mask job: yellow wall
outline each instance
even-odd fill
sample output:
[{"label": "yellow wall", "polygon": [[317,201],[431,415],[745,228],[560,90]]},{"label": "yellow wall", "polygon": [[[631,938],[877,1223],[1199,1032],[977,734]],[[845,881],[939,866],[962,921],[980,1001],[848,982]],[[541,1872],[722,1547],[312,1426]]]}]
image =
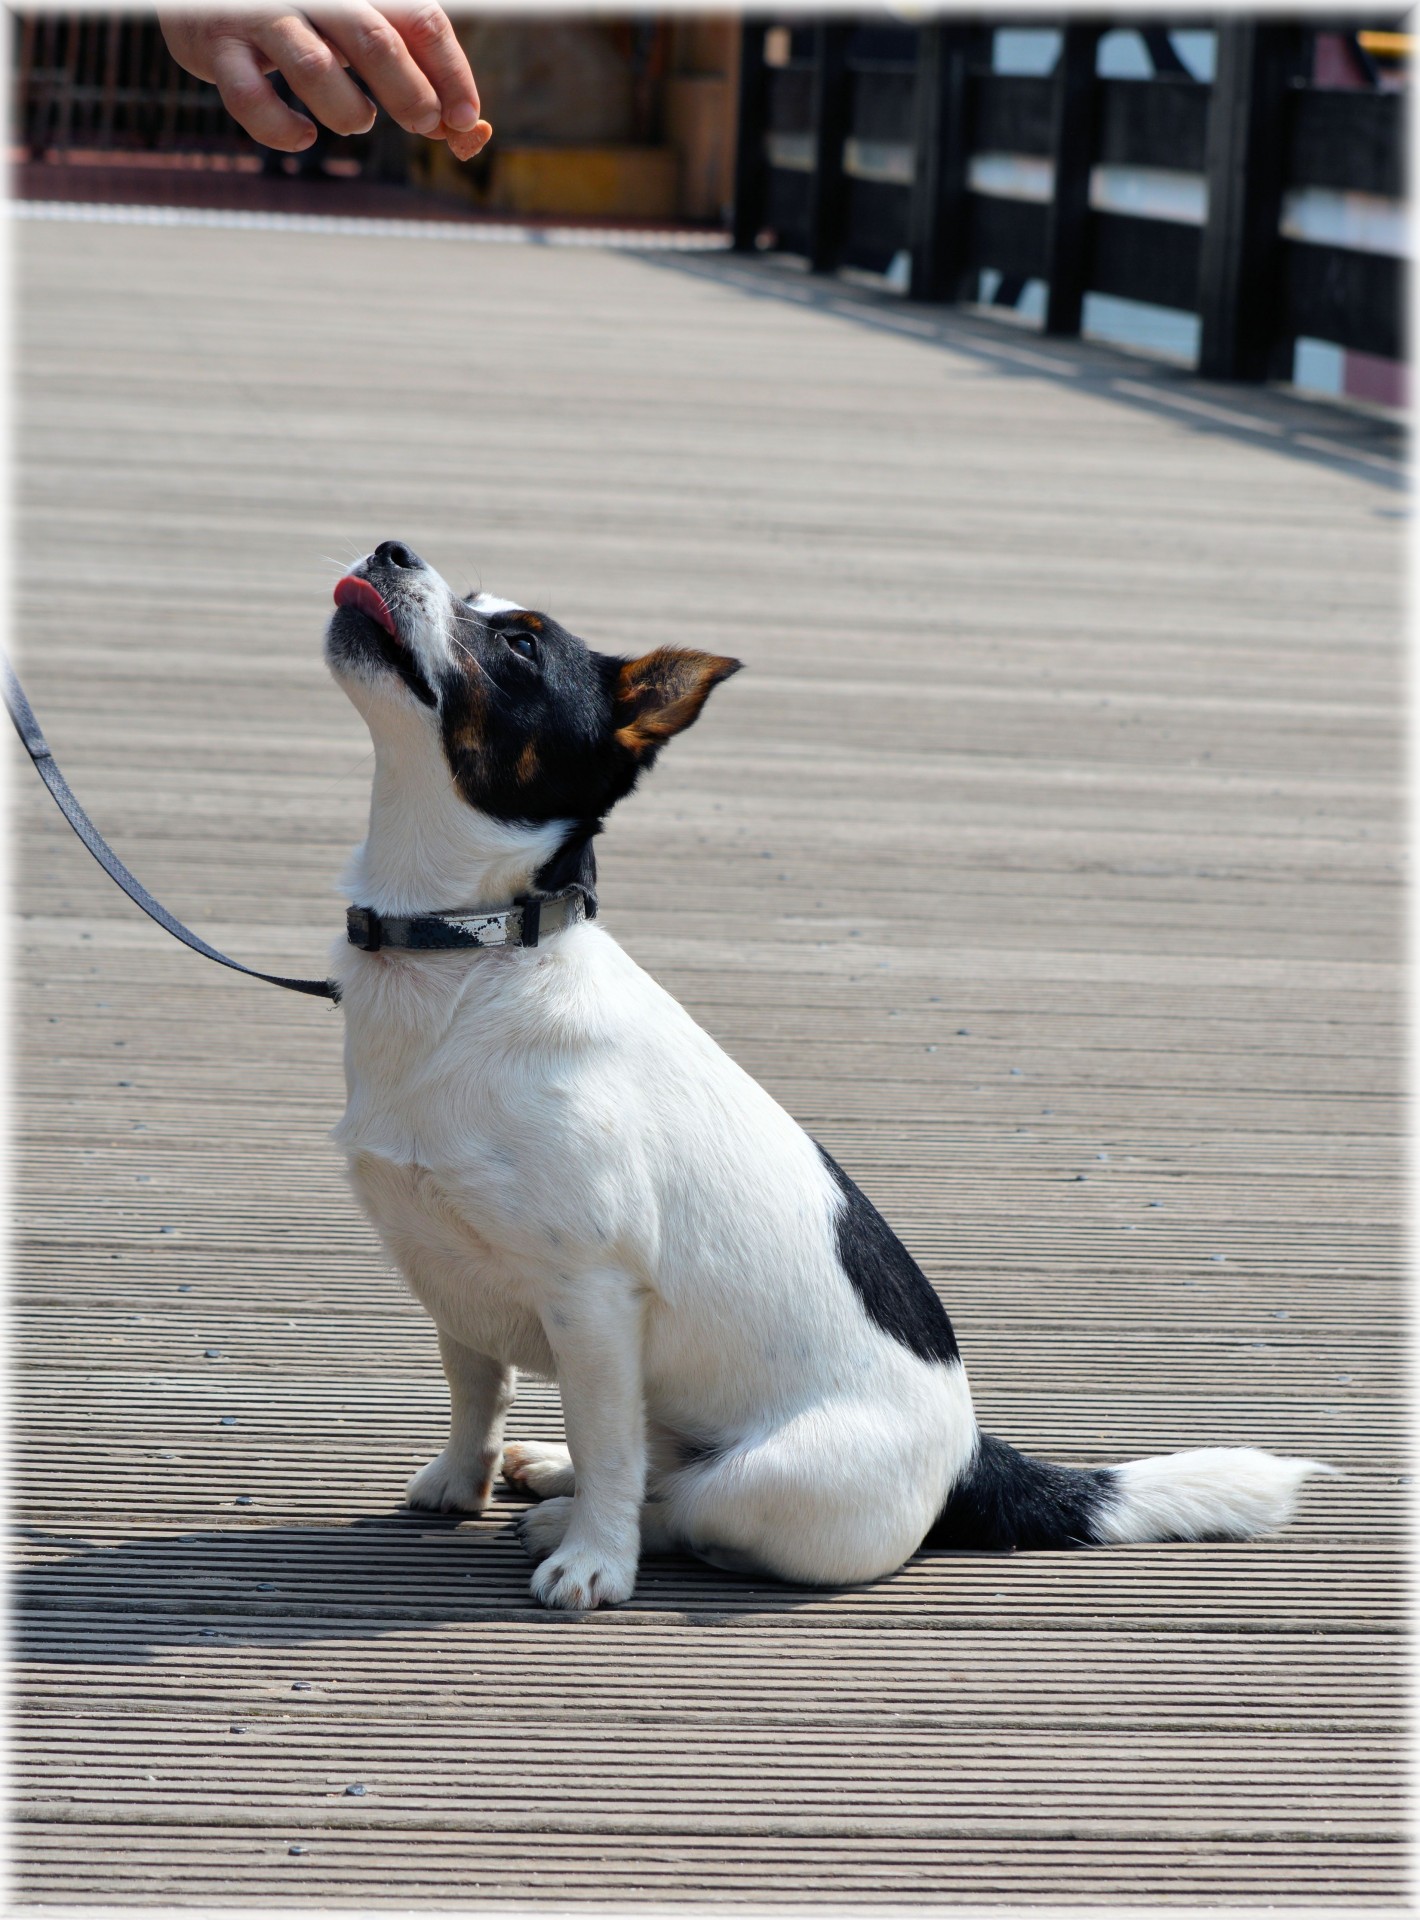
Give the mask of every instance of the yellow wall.
[{"label": "yellow wall", "polygon": [[[684,16],[654,21],[653,79],[641,81],[640,108],[632,110],[633,79],[626,57],[627,20],[492,15],[461,20],[456,15],[495,134],[484,154],[465,167],[440,143],[420,143],[413,170],[418,184],[471,199],[482,208],[504,214],[718,222],[728,219],[733,183],[739,20],[730,16]],[[632,138],[635,126],[659,136],[652,142]]]}]

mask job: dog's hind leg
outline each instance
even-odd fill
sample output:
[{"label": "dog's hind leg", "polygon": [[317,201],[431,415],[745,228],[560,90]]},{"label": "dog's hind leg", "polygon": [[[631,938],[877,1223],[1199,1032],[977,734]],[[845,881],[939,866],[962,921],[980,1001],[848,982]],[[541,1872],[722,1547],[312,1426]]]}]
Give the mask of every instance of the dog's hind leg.
[{"label": "dog's hind leg", "polygon": [[902,1565],[920,1545],[938,1510],[955,1439],[928,1433],[881,1407],[833,1406],[804,1412],[765,1434],[694,1463],[659,1483],[643,1536],[647,1552],[677,1547],[726,1570],[810,1585],[852,1585],[879,1579]]},{"label": "dog's hind leg", "polygon": [[503,1477],[512,1488],[538,1499],[572,1495],[575,1490],[575,1480],[570,1453],[565,1445],[532,1442],[506,1444],[503,1453]]},{"label": "dog's hind leg", "polygon": [[441,1358],[451,1395],[451,1426],[448,1446],[410,1481],[406,1494],[407,1503],[414,1507],[481,1514],[486,1507],[499,1466],[505,1417],[513,1399],[514,1370],[438,1331]]}]

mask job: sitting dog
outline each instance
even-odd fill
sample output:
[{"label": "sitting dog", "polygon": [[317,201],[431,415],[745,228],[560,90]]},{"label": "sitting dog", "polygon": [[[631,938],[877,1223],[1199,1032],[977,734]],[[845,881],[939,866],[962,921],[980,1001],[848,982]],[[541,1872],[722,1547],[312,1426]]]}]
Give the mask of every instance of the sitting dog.
[{"label": "sitting dog", "polygon": [[[1285,1522],[1314,1463],[1247,1449],[1206,1449],[1086,1471],[1044,1464],[979,1430],[952,1328],[933,1288],[854,1182],[596,922],[592,841],[607,814],[740,662],[698,651],[661,649],[631,660],[597,654],[550,617],[483,594],[461,598],[405,545],[385,541],[337,585],[325,657],[373,735],[375,762],[369,832],[345,876],[355,907],[336,963],[346,1018],[347,1110],[336,1132],[357,1194],[395,1263],[434,1321],[453,1406],[448,1445],[408,1487],[413,1506],[481,1514],[497,1475],[542,1501],[522,1521],[536,1598],[552,1608],[583,1610],[631,1596],[641,1553],[683,1550],[719,1567],[805,1584],[867,1583],[896,1569],[924,1543],[979,1551],[1256,1535]],[[502,1442],[518,1368],[559,1382],[569,1447]]]}]

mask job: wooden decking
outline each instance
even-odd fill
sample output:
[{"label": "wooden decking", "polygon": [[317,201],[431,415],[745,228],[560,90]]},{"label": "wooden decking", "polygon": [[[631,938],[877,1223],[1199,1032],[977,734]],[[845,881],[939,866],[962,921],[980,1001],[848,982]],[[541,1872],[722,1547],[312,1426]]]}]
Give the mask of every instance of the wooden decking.
[{"label": "wooden decking", "polygon": [[[17,1891],[26,1901],[466,1906],[1180,1904],[1393,1907],[1402,1902],[1402,1301],[1397,1230],[1401,497],[1393,436],[1329,410],[1219,390],[963,317],[940,319],[768,266],[374,236],[65,224],[17,230],[21,349],[15,632],[29,689],[73,784],[146,882],[199,929],[257,963],[316,973],[340,922],[339,867],[363,828],[367,743],[318,658],[330,584],[341,563],[389,535],[618,649],[700,642],[749,661],[601,842],[606,923],[862,1181],[944,1291],[986,1425],[1053,1457],[1094,1464],[1190,1444],[1245,1442],[1316,1454],[1343,1467],[1277,1540],[1006,1558],[927,1555],[868,1591],[764,1589],[689,1563],[648,1563],[628,1608],[567,1623],[532,1607],[509,1500],[464,1526],[400,1510],[404,1479],[440,1445],[445,1399],[432,1329],[385,1268],[325,1138],[342,1104],[339,1013],[225,975],[163,939],[101,878],[27,771],[11,782],[18,848],[14,1506],[24,1564],[14,1688]],[[556,1394],[527,1385],[513,1430],[555,1432]]]}]

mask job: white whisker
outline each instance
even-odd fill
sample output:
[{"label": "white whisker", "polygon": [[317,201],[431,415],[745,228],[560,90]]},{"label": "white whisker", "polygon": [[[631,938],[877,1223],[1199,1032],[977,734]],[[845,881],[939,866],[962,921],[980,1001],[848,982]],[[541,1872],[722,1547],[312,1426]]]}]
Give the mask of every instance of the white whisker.
[{"label": "white whisker", "polygon": [[455,652],[464,658],[497,691],[499,690],[496,682],[488,671],[466,643],[461,640],[456,633],[451,633],[449,637],[451,645]]}]

